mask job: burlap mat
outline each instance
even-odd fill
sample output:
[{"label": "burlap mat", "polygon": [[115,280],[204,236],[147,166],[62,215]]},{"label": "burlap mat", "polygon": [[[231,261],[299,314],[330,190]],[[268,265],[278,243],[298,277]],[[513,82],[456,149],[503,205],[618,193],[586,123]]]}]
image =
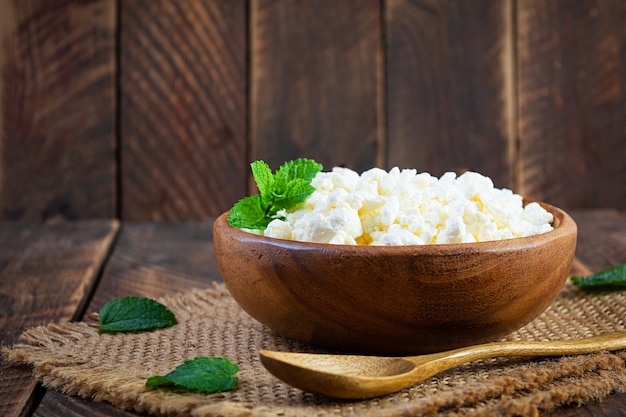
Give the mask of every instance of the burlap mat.
[{"label": "burlap mat", "polygon": [[[98,401],[106,401],[121,408],[160,415],[225,416],[336,416],[340,415],[377,416],[440,415],[456,416],[475,415],[531,415],[565,404],[581,404],[626,389],[625,351],[569,357],[532,359],[522,358],[497,359],[472,363],[443,373],[416,386],[393,395],[367,401],[338,401],[306,393],[281,383],[264,370],[257,357],[258,349],[316,351],[312,347],[285,339],[254,321],[237,306],[221,283],[212,288],[192,291],[160,299],[178,316],[179,324],[171,328],[140,334],[103,334],[84,323],[53,324],[30,329],[22,335],[20,343],[3,351],[11,363],[32,365],[34,374],[46,387]],[[542,316],[507,338],[513,340],[543,340],[577,338],[625,328],[626,293],[586,294],[568,283],[555,303]],[[175,393],[144,388],[145,379],[152,375],[167,373],[185,360],[201,355],[226,357],[241,366],[238,387],[233,391],[208,395]]]}]

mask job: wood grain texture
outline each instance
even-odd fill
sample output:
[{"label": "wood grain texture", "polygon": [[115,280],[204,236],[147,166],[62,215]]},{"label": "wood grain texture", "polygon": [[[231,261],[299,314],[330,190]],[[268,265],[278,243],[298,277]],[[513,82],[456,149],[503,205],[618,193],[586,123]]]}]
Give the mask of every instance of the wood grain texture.
[{"label": "wood grain texture", "polygon": [[544,414],[546,417],[620,417],[626,415],[626,393],[614,393],[600,401],[587,403],[583,406],[573,404],[569,406],[565,406]]},{"label": "wood grain texture", "polygon": [[413,168],[439,175],[447,171],[475,170],[490,177],[498,187],[514,187],[514,169],[515,158],[513,145],[514,95],[512,88],[511,13],[510,2],[495,0],[460,0],[440,1],[418,0],[388,0],[386,12],[387,40],[387,105],[389,165]]},{"label": "wood grain texture", "polygon": [[[205,288],[213,281],[221,280],[213,248],[212,220],[207,222],[173,223],[128,223],[124,224],[115,248],[86,312],[96,312],[112,298],[131,295],[136,295],[154,298],[195,288]],[[47,392],[36,411],[35,416],[60,417],[87,414],[97,416],[129,416],[137,414],[119,410],[106,404],[99,404],[83,399],[65,396],[55,392]]]},{"label": "wood grain texture", "polygon": [[626,264],[626,213],[607,209],[601,210],[575,210],[571,213],[578,226],[577,257],[593,272],[598,272],[604,269],[621,264]]},{"label": "wood grain texture", "polygon": [[518,70],[521,189],[526,196],[540,199],[567,208],[626,208],[626,195],[624,188],[626,169],[626,2],[619,0],[600,0],[548,2],[532,0],[517,2],[518,30]]},{"label": "wood grain texture", "polygon": [[251,35],[250,160],[264,159],[274,170],[285,161],[299,157],[313,158],[329,169],[334,166],[346,166],[361,171],[384,163],[382,100],[382,55],[380,13],[380,2],[375,0],[338,1],[332,0],[303,1],[285,0],[253,0],[251,4],[250,27]]},{"label": "wood grain texture", "polygon": [[617,331],[574,340],[524,341],[497,341],[486,344],[465,346],[454,350],[415,356],[393,357],[371,355],[329,354],[260,350],[260,359],[266,369],[280,379],[307,392],[312,392],[334,398],[354,400],[379,397],[412,387],[436,375],[456,367],[475,361],[503,357],[538,357],[574,355],[585,354],[626,349],[626,332]]},{"label": "wood grain texture", "polygon": [[115,2],[111,0],[52,0],[2,0],[0,4],[0,220],[39,220],[53,217],[70,218],[109,218],[115,216],[115,96],[114,92]]},{"label": "wood grain texture", "polygon": [[174,221],[207,219],[228,209],[245,194],[246,174],[245,138],[246,132],[246,39],[245,0],[195,1],[150,0],[121,2],[121,166],[122,220]]},{"label": "wood grain texture", "polygon": [[[19,334],[26,328],[50,322],[66,321],[80,318],[101,267],[106,258],[118,226],[116,220],[73,223],[46,224],[42,223],[1,223],[0,228],[0,342],[4,346],[14,343]],[[27,368],[10,367],[3,361],[0,365],[0,416],[16,416],[21,414],[31,398],[36,382]]]},{"label": "wood grain texture", "polygon": [[48,390],[33,414],[33,417],[82,417],[86,416],[95,417],[120,417],[141,416],[146,417],[146,414],[136,413],[131,411],[123,410],[105,402],[96,402],[78,397],[72,396],[68,396],[59,392]]},{"label": "wood grain texture", "polygon": [[[134,295],[154,298],[194,288],[205,288],[213,281],[221,280],[213,248],[213,238],[212,221],[199,223],[128,223],[124,224],[114,250],[100,280],[99,286],[85,311],[88,313],[97,311],[112,298]],[[87,415],[94,416],[132,416],[138,414],[117,409],[107,404],[101,404],[79,398],[69,397],[57,392],[50,391],[45,394],[34,416],[58,417]]]},{"label": "wood grain texture", "polygon": [[237,303],[256,320],[287,337],[329,349],[368,354],[404,355],[430,353],[495,340],[521,327],[537,317],[554,301],[569,276],[576,244],[576,225],[563,211],[543,206],[555,217],[555,229],[551,232],[512,241],[503,240],[477,243],[473,245],[452,244],[390,247],[322,244],[269,238],[248,233],[229,226],[226,213],[216,220],[214,231],[216,257],[226,286]]},{"label": "wood grain texture", "polygon": [[157,297],[194,288],[204,288],[212,281],[221,280],[213,248],[212,220],[205,222],[171,223],[125,223],[118,242],[87,311],[92,312],[97,311],[112,298],[121,296],[138,295]]}]

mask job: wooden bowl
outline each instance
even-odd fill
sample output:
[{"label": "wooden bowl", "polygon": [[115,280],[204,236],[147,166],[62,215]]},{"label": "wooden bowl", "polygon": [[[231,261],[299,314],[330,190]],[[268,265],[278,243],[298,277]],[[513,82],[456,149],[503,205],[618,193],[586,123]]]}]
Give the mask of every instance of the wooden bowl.
[{"label": "wooden bowl", "polygon": [[477,243],[410,246],[358,246],[309,243],[262,237],[231,227],[227,221],[227,212],[214,222],[215,253],[226,286],[238,304],[255,319],[279,333],[294,339],[339,351],[384,354],[416,354],[434,352],[498,339],[530,322],[550,306],[565,283],[574,257],[577,229],[574,220],[562,210],[544,203],[539,203],[554,215],[554,231],[530,237]]}]

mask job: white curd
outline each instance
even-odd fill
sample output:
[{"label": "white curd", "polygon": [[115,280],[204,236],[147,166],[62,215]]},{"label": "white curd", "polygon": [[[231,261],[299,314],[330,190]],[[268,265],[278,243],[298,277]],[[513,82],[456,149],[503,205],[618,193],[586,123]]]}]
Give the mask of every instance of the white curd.
[{"label": "white curd", "polygon": [[396,167],[388,172],[382,169],[374,168],[360,174],[347,168],[335,168],[330,172],[321,172],[311,181],[316,190],[299,208],[289,212],[282,211],[277,214],[286,219],[274,219],[261,234],[270,237],[302,241],[338,244],[383,245],[403,245],[461,243],[497,240],[535,235],[552,230],[553,215],[534,202],[523,207],[521,196],[507,189],[497,189],[489,178],[475,172],[467,172],[459,176],[449,172],[439,178],[411,169],[400,169]]}]

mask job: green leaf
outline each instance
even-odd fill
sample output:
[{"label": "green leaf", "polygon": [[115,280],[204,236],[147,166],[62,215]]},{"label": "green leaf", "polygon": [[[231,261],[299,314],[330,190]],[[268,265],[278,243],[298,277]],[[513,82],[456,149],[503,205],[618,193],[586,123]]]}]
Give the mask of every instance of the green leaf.
[{"label": "green leaf", "polygon": [[146,330],[168,327],[177,324],[176,316],[162,304],[149,298],[132,296],[113,299],[103,306],[99,313],[99,330],[112,333],[119,332],[126,332]]},{"label": "green leaf", "polygon": [[234,364],[225,358],[213,357],[197,357],[192,360],[187,360],[181,365],[171,372],[164,376],[153,376],[147,379],[145,386],[149,388],[166,387],[179,387],[206,393],[220,392],[229,390],[235,387],[238,381],[235,375],[240,369],[239,365]]},{"label": "green leaf", "polygon": [[310,183],[303,179],[294,179],[289,182],[285,191],[284,195],[275,197],[274,203],[273,203],[277,210],[294,207],[304,202],[315,190],[315,189]]},{"label": "green leaf", "polygon": [[626,290],[626,264],[621,264],[586,277],[581,277],[575,276],[571,278],[572,282],[583,290],[590,291],[601,291],[622,290]]},{"label": "green leaf", "polygon": [[261,198],[258,194],[246,197],[239,201],[231,210],[228,216],[228,220],[230,225],[237,228],[258,229],[264,229],[271,219],[267,219],[266,211],[261,207]]},{"label": "green leaf", "polygon": [[259,190],[261,197],[270,196],[274,188],[274,178],[271,170],[269,166],[263,161],[256,161],[251,164],[251,168],[253,176]]},{"label": "green leaf", "polygon": [[259,190],[259,194],[246,197],[235,204],[229,213],[228,220],[231,227],[264,230],[275,217],[278,210],[290,210],[302,203],[316,190],[309,182],[322,170],[322,165],[310,159],[301,158],[283,164],[276,173],[272,175],[270,167],[263,161],[255,161],[250,165]]},{"label": "green leaf", "polygon": [[157,375],[158,376],[152,376],[147,379],[145,386],[149,388],[156,387],[171,386],[175,386],[175,383],[169,379],[165,376],[161,376]]},{"label": "green leaf", "polygon": [[275,181],[276,185],[275,190],[278,194],[283,194],[286,189],[289,182],[296,179],[300,179],[304,180],[308,183],[323,169],[322,165],[310,159],[302,158],[285,162],[275,174]]}]

